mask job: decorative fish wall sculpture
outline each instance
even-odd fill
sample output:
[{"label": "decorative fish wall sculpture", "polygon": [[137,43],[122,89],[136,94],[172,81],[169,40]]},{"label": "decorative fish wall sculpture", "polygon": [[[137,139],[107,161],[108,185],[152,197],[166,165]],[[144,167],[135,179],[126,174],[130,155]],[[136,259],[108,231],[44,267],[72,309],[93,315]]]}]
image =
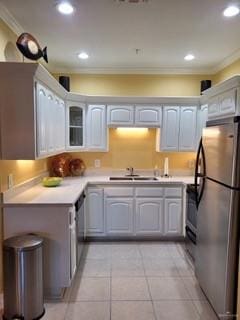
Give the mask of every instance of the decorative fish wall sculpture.
[{"label": "decorative fish wall sculpture", "polygon": [[31,34],[27,33],[22,33],[18,38],[16,42],[16,44],[21,53],[27,58],[33,60],[37,60],[43,57],[44,60],[48,63],[47,51],[47,47],[46,47],[43,49],[41,49],[39,44],[37,41]]}]

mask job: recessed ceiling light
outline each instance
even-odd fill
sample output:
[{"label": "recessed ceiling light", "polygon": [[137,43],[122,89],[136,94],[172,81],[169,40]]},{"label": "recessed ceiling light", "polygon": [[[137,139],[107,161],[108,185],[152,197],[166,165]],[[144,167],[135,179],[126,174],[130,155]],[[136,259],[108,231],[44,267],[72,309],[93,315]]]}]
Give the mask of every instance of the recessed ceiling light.
[{"label": "recessed ceiling light", "polygon": [[68,15],[72,14],[74,12],[74,8],[72,4],[70,2],[64,1],[62,2],[60,2],[57,6],[58,11],[63,14]]},{"label": "recessed ceiling light", "polygon": [[89,58],[89,56],[86,52],[82,52],[78,54],[78,58],[81,59],[85,60]]},{"label": "recessed ceiling light", "polygon": [[223,12],[223,15],[226,17],[232,17],[238,15],[240,11],[239,7],[238,7],[234,5],[230,5],[232,6],[228,6]]},{"label": "recessed ceiling light", "polygon": [[195,56],[192,54],[188,54],[183,58],[187,61],[190,61],[195,59]]}]

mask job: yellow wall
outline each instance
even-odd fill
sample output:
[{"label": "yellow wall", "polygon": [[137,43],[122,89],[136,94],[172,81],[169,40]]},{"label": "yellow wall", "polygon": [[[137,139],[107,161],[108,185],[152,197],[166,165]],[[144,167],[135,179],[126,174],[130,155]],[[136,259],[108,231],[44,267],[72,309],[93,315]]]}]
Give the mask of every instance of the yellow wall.
[{"label": "yellow wall", "polygon": [[240,59],[238,59],[238,60],[234,62],[217,73],[214,77],[214,82],[215,84],[223,81],[235,75],[240,75]]},{"label": "yellow wall", "polygon": [[[88,74],[70,74],[71,86],[71,91],[89,95],[130,96],[198,96],[200,93],[200,81],[203,79],[211,79],[214,77],[207,75],[125,75],[117,74],[119,75],[104,74],[100,75]],[[56,79],[60,74],[55,74]]]},{"label": "yellow wall", "polygon": [[165,157],[169,157],[169,167],[175,169],[188,170],[188,160],[192,160],[195,159],[195,153],[158,153],[155,151],[156,139],[156,129],[145,129],[144,132],[138,130],[130,133],[128,129],[124,129],[124,131],[117,129],[109,129],[109,153],[72,153],[72,157],[80,157],[85,163],[88,168],[94,167],[94,160],[97,159],[101,160],[101,166],[105,168],[122,169],[131,166],[137,169],[152,169],[156,165],[161,169],[163,169],[163,162]]}]

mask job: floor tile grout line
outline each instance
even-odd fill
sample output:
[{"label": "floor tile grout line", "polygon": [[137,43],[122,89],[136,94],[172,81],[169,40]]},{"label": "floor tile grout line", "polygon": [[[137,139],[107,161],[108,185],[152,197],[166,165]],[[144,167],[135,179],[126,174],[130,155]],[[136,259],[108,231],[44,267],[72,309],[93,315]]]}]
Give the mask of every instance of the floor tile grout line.
[{"label": "floor tile grout line", "polygon": [[148,280],[148,278],[146,274],[146,269],[144,264],[144,260],[143,263],[143,268],[146,281],[147,285],[151,303],[153,311],[154,319],[157,320],[157,317],[154,305],[154,303],[151,292],[150,287]]}]

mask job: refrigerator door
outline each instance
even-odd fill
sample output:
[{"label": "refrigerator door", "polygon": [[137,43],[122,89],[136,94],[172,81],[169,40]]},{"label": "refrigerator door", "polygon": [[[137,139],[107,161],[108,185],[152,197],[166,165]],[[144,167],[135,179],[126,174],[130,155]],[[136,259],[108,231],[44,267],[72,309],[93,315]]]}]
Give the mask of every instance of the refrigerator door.
[{"label": "refrigerator door", "polygon": [[203,131],[203,137],[202,142],[205,155],[206,169],[206,176],[216,181],[231,187],[238,188],[240,187],[239,176],[239,171],[237,163],[239,163],[239,145],[239,123],[233,121],[236,121],[236,118],[232,118],[228,119],[221,120],[215,121],[208,121],[207,126]]},{"label": "refrigerator door", "polygon": [[237,236],[236,237],[237,224],[233,218],[237,216],[232,208],[238,208],[238,204],[239,192],[233,190],[215,182],[205,178],[205,186],[202,199],[199,205],[198,214],[197,245],[195,270],[199,283],[216,312],[219,316],[225,316],[234,313],[234,307],[235,301],[234,297],[235,287],[235,283],[234,279],[235,275],[236,244]]}]

